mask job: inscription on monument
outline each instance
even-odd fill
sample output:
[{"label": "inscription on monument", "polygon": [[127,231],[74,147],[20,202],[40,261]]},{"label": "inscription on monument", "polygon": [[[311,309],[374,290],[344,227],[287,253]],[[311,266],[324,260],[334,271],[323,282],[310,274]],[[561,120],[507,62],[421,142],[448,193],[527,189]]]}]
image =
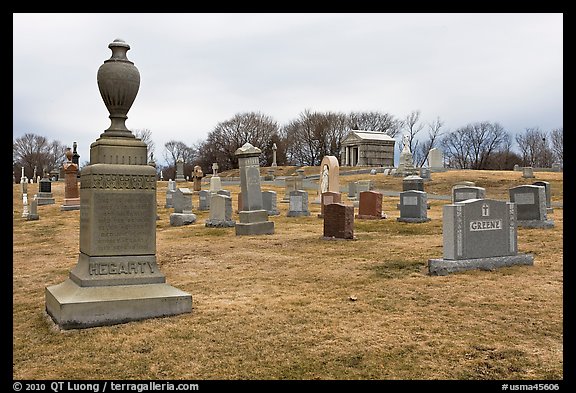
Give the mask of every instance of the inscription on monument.
[{"label": "inscription on monument", "polygon": [[89,274],[92,275],[124,274],[155,273],[155,271],[152,264],[149,262],[120,262],[116,263],[112,262],[106,263],[90,262],[89,267]]},{"label": "inscription on monument", "polygon": [[531,205],[535,204],[535,200],[534,195],[533,193],[517,193],[514,198],[515,203],[519,205]]},{"label": "inscription on monument", "polygon": [[403,199],[403,204],[405,205],[416,206],[418,205],[418,201],[416,196],[404,196]]},{"label": "inscription on monument", "polygon": [[150,233],[155,231],[155,215],[143,215],[142,212],[154,212],[154,195],[137,193],[121,192],[123,193],[95,193],[92,200],[95,210],[100,213],[95,217],[94,236],[93,246],[100,250],[105,250],[111,254],[119,255],[135,253],[140,253],[144,250],[148,250],[153,253],[155,245],[150,243]]}]

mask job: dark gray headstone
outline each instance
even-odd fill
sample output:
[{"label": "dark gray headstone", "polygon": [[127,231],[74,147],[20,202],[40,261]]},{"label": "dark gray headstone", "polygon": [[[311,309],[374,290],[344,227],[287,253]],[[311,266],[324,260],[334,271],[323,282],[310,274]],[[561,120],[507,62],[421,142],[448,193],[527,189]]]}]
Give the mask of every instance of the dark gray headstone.
[{"label": "dark gray headstone", "polygon": [[510,202],[514,202],[517,207],[518,215],[517,213],[518,226],[533,228],[552,228],[555,223],[547,218],[545,186],[529,185],[521,185],[509,189]]},{"label": "dark gray headstone", "polygon": [[471,186],[456,186],[452,188],[452,202],[454,203],[463,201],[471,199],[485,199],[485,189],[481,187]]},{"label": "dark gray headstone", "polygon": [[425,222],[431,220],[427,216],[427,193],[423,191],[413,190],[400,192],[400,203],[399,207],[400,211],[400,217],[396,220],[401,222],[418,223]]}]

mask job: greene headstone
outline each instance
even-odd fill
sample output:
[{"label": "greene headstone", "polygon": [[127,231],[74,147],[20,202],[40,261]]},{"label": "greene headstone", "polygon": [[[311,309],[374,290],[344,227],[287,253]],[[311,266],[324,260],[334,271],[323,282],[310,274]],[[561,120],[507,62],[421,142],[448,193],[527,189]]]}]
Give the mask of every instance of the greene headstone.
[{"label": "greene headstone", "polygon": [[516,203],[517,209],[517,224],[520,227],[535,228],[550,228],[554,227],[554,221],[547,218],[546,200],[545,187],[534,185],[521,185],[509,189],[510,202]]},{"label": "greene headstone", "polygon": [[487,199],[471,199],[443,206],[443,259],[428,259],[428,269],[430,275],[444,275],[455,272],[472,269],[491,270],[500,267],[516,265],[533,265],[533,256],[529,254],[518,254],[516,214],[516,204],[509,202]]},{"label": "greene headstone", "polygon": [[46,311],[61,329],[84,328],[116,324],[156,317],[164,317],[193,311],[191,295],[167,284],[165,275],[160,272],[156,259],[156,170],[147,164],[147,144],[135,136],[126,127],[127,113],[135,99],[139,86],[140,78],[138,69],[125,57],[130,46],[118,38],[108,46],[112,51],[112,57],[101,65],[97,75],[98,86],[102,97],[110,114],[111,124],[90,147],[90,163],[81,169],[81,196],[79,254],[78,263],[70,272],[67,279],[60,284],[45,287]]},{"label": "greene headstone", "polygon": [[430,221],[431,220],[427,216],[428,203],[427,202],[427,193],[423,191],[413,190],[400,192],[400,202],[399,207],[401,216],[396,219],[400,222],[419,223]]}]

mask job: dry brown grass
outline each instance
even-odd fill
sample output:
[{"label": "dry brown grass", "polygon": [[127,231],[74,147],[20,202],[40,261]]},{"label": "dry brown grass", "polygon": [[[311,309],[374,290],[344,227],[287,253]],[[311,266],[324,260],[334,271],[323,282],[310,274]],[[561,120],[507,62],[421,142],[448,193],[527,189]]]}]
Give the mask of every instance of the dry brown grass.
[{"label": "dry brown grass", "polygon": [[[193,295],[193,311],[187,314],[103,327],[65,331],[59,330],[45,314],[44,287],[62,282],[77,261],[79,249],[79,211],[60,212],[64,189],[63,183],[52,184],[56,204],[39,207],[40,221],[23,221],[20,187],[13,184],[13,379],[274,379],[420,379],[425,380],[488,379],[563,380],[563,209],[554,208],[554,229],[518,229],[519,252],[534,254],[534,266],[517,266],[490,271],[472,271],[440,277],[426,275],[426,260],[442,257],[442,201],[431,199],[430,222],[418,224],[396,223],[398,197],[384,197],[383,209],[390,218],[383,220],[355,220],[356,240],[322,241],[323,227],[318,204],[310,204],[311,217],[286,217],[288,204],[281,202],[284,188],[262,185],[263,190],[277,190],[280,215],[269,218],[276,223],[274,235],[235,236],[234,228],[214,229],[203,226],[209,212],[195,211],[198,221],[191,226],[171,227],[168,220],[172,209],[164,209],[166,182],[158,182],[157,261],[168,283]],[[449,194],[451,185],[458,180],[469,180],[486,189],[488,198],[508,199],[507,188],[528,183],[519,172],[452,171],[432,174],[433,180],[424,186],[429,193]],[[401,179],[380,175],[341,176],[341,184],[361,178],[373,180],[377,189],[401,191]],[[563,173],[535,172],[536,179],[552,182],[553,201],[562,202]],[[234,208],[239,187],[222,184],[232,192]],[[29,196],[37,192],[37,184],[29,185]],[[317,196],[310,190],[311,203]]]}]

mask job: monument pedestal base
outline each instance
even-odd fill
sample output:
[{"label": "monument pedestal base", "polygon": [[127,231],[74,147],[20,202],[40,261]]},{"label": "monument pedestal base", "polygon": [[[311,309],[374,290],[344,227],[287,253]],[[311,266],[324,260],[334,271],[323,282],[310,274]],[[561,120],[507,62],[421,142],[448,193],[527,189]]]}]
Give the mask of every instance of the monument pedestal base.
[{"label": "monument pedestal base", "polygon": [[420,223],[427,222],[431,220],[430,218],[414,218],[401,217],[397,218],[398,223],[399,222],[416,223]]},{"label": "monument pedestal base", "polygon": [[274,234],[274,221],[263,221],[265,222],[241,223],[236,223],[235,227],[236,235],[251,235],[270,234]]},{"label": "monument pedestal base", "polygon": [[480,270],[493,270],[500,267],[506,267],[516,265],[533,265],[534,258],[532,254],[517,254],[519,255],[497,257],[493,257],[469,259],[456,260],[436,259],[432,259],[428,260],[428,267],[429,275],[436,275],[441,276],[460,271],[479,269]]},{"label": "monument pedestal base", "polygon": [[169,218],[170,220],[170,225],[173,226],[180,226],[189,225],[195,223],[197,218],[195,214],[191,213],[172,213]]},{"label": "monument pedestal base", "polygon": [[546,229],[554,227],[554,223],[553,220],[517,220],[517,225],[518,227],[529,228],[542,228]]},{"label": "monument pedestal base", "polygon": [[192,299],[191,295],[165,283],[157,284],[147,284],[91,287],[79,287],[73,280],[68,279],[62,283],[45,288],[46,310],[56,324],[63,329],[72,329],[111,325],[151,318],[175,315],[192,311]]},{"label": "monument pedestal base", "polygon": [[61,211],[81,210],[80,209],[80,198],[65,198],[62,205],[61,206]]}]

